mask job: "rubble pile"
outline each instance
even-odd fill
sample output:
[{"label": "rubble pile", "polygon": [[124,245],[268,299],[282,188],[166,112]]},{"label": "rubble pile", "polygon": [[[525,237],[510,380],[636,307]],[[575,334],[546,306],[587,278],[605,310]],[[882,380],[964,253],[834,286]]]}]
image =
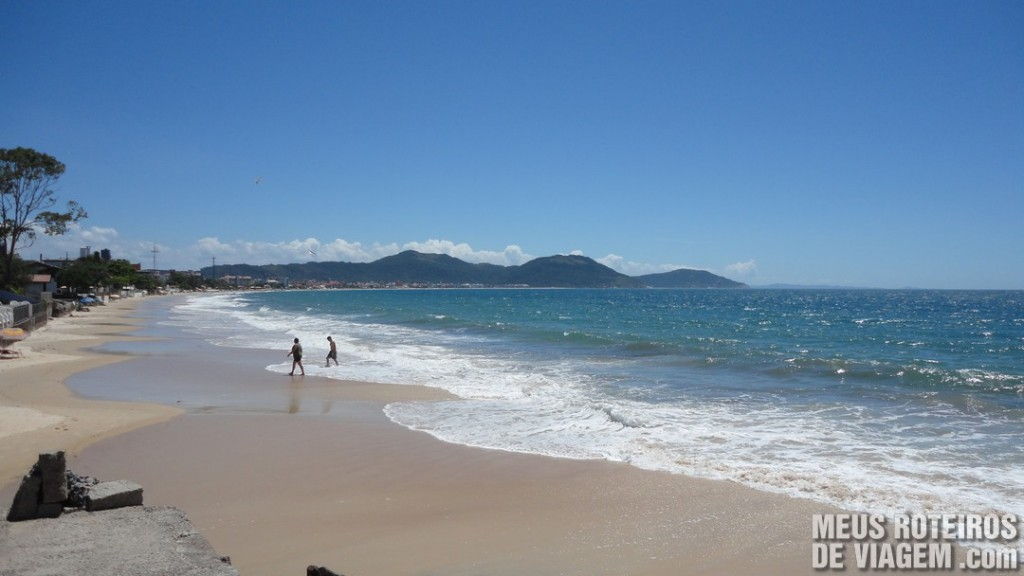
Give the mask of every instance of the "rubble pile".
[{"label": "rubble pile", "polygon": [[143,490],[140,485],[127,481],[102,482],[90,477],[77,475],[67,469],[64,451],[41,454],[27,475],[23,477],[7,515],[7,520],[12,522],[42,518],[56,518],[64,512],[83,508],[89,511],[96,511],[131,506],[141,506],[143,502]]}]

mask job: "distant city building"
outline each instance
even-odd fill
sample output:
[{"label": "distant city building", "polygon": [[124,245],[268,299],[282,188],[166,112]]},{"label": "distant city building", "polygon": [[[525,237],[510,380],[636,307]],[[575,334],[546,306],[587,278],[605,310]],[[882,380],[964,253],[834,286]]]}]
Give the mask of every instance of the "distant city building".
[{"label": "distant city building", "polygon": [[100,253],[102,260],[106,261],[110,261],[111,259],[111,254],[110,250],[105,248],[100,251]]},{"label": "distant city building", "polygon": [[92,252],[91,250],[91,246],[85,246],[80,248],[80,258],[86,258],[90,256],[91,256]]},{"label": "distant city building", "polygon": [[232,275],[220,276],[220,280],[230,285],[237,286],[249,286],[253,284],[253,278],[250,276]]}]

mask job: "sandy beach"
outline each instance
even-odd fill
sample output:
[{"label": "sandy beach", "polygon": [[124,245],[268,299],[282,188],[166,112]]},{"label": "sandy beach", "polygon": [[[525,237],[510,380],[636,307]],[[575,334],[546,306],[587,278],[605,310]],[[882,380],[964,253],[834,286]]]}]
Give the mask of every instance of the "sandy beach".
[{"label": "sandy beach", "polygon": [[[140,324],[129,301],[54,323],[25,341],[26,359],[5,365],[0,388],[6,434],[0,441],[5,500],[38,451],[68,449],[72,470],[104,478],[129,478],[144,485],[147,505],[173,505],[183,509],[216,549],[246,575],[300,574],[308,564],[323,564],[346,574],[402,575],[425,574],[809,574],[811,514],[830,510],[821,504],[761,492],[730,483],[647,471],[604,461],[577,461],[451,445],[391,423],[381,412],[385,403],[446,398],[446,393],[421,387],[285,377],[262,369],[268,363],[282,361],[278,354],[195,346],[173,340],[149,341],[124,334]],[[75,372],[88,370],[70,379],[72,387],[132,390],[129,396],[171,403],[173,383],[206,391],[205,401],[178,406],[91,400],[78,397],[61,383]],[[117,363],[132,354],[83,350],[116,340],[126,343],[113,349],[141,352],[129,362]],[[168,305],[154,300],[147,307]]]},{"label": "sandy beach", "polygon": [[141,321],[133,313],[140,300],[128,298],[67,317],[52,319],[44,326],[33,332],[27,340],[14,344],[12,348],[21,352],[22,357],[0,360],[0,483],[8,484],[25,473],[39,452],[61,449],[73,454],[89,443],[142,426],[171,418],[181,413],[180,409],[152,404],[130,404],[82,399],[68,390],[63,383],[71,374],[123,361],[130,356],[95,352],[88,349],[111,341],[132,339],[128,332],[136,329]]}]

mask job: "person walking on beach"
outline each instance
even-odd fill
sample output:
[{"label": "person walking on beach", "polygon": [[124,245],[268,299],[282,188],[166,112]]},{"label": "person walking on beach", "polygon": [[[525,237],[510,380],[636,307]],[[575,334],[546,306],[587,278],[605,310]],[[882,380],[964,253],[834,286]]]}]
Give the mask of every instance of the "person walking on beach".
[{"label": "person walking on beach", "polygon": [[331,336],[328,336],[327,339],[330,344],[330,350],[327,355],[326,360],[326,367],[330,367],[330,362],[333,358],[335,366],[338,366],[337,355],[337,349],[336,344],[333,340]]},{"label": "person walking on beach", "polygon": [[295,367],[297,364],[301,371],[301,375],[304,375],[304,368],[301,361],[302,357],[302,348],[299,343],[299,339],[295,338],[290,352],[285,356],[292,356],[293,360],[292,369],[288,376],[293,376]]}]

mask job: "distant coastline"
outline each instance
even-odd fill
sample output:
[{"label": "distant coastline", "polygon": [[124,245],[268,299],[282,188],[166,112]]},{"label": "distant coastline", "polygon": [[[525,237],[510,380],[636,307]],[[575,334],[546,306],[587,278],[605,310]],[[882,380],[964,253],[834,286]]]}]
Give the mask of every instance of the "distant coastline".
[{"label": "distant coastline", "polygon": [[377,288],[390,287],[434,288],[746,288],[747,285],[703,270],[681,269],[655,274],[628,276],[585,256],[560,255],[538,258],[517,266],[503,266],[491,264],[474,264],[443,254],[430,254],[410,250],[367,263],[335,262],[312,262],[281,265],[232,264],[206,267],[199,272],[204,277],[214,278],[239,287],[258,285],[269,287]]}]

